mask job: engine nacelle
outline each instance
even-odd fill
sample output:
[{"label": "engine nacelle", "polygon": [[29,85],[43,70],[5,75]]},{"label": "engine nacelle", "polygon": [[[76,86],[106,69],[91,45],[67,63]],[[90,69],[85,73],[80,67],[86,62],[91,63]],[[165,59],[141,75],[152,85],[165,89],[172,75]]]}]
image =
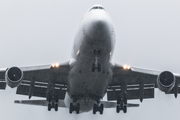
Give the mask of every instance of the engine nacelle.
[{"label": "engine nacelle", "polygon": [[160,73],[158,77],[157,78],[157,85],[160,90],[166,93],[167,93],[174,87],[176,80],[174,75],[172,75],[174,74],[168,71],[163,71],[165,72]]},{"label": "engine nacelle", "polygon": [[20,68],[16,67],[12,67],[8,69],[7,69],[5,74],[5,78],[6,82],[8,85],[9,86],[12,88],[16,87],[20,84],[23,79],[23,72]]}]

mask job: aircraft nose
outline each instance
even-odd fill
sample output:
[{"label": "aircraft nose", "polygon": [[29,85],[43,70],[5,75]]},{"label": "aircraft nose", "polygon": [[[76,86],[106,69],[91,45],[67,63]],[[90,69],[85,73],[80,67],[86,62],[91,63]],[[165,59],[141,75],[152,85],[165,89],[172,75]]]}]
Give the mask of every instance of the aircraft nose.
[{"label": "aircraft nose", "polygon": [[106,29],[107,25],[107,24],[106,20],[101,18],[96,18],[98,19],[93,19],[92,22],[94,28],[98,30]]},{"label": "aircraft nose", "polygon": [[85,28],[86,36],[87,34],[90,38],[95,39],[100,39],[98,40],[103,39],[104,39],[108,37],[109,35],[110,37],[110,32],[109,32],[111,29],[110,25],[111,26],[106,16],[100,16],[102,15],[97,16],[97,15],[93,17],[92,18],[92,19],[85,24]]}]

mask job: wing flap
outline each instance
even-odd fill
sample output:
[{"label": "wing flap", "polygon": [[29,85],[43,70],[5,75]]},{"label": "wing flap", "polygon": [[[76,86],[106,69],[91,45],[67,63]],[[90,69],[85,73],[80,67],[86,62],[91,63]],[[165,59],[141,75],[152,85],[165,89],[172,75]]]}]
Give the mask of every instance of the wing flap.
[{"label": "wing flap", "polygon": [[[33,96],[40,97],[46,97],[46,88],[34,87],[33,92]],[[25,95],[29,95],[29,92],[30,86],[22,85],[20,86],[19,86],[16,92],[16,94]]]},{"label": "wing flap", "polygon": [[[48,83],[42,82],[36,82],[35,80],[35,84],[32,92],[32,96],[41,97],[46,97],[48,92]],[[25,95],[29,95],[30,93],[30,81],[26,81],[28,80],[24,81],[23,81],[19,87],[17,89],[16,94]],[[54,91],[57,95],[59,99],[64,99],[67,88],[67,85],[59,84],[55,84]]]},{"label": "wing flap", "polygon": [[[139,85],[129,86],[127,86],[127,92],[126,90],[127,99],[129,100],[136,99],[140,99],[142,93],[142,97],[146,99],[149,98],[154,98],[154,85],[152,84],[145,84],[144,87],[143,91],[140,90],[139,87],[140,89]],[[121,89],[120,86],[116,85],[118,86],[109,86],[107,90],[107,97],[108,101],[117,100],[117,98],[120,94],[121,93]]]},{"label": "wing flap", "polygon": [[[174,94],[175,92],[175,87],[174,87],[167,93],[164,94]],[[178,86],[178,90],[177,93],[180,93],[180,86]]]}]

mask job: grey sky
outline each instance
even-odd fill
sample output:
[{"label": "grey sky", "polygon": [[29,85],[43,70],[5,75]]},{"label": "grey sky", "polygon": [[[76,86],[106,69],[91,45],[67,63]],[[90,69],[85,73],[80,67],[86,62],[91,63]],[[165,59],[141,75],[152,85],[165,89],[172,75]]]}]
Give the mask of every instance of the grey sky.
[{"label": "grey sky", "polygon": [[[49,64],[56,62],[63,62],[69,60],[71,56],[73,40],[76,30],[83,16],[91,6],[98,3],[104,6],[106,10],[110,15],[113,21],[116,35],[116,45],[113,59],[116,63],[123,64],[128,64],[132,66],[158,70],[169,70],[176,73],[180,73],[180,52],[179,54],[180,46],[180,0],[118,0],[114,1],[102,0],[90,0],[92,1],[78,0],[74,1],[70,0],[63,1],[57,0],[33,0],[29,1],[19,0],[0,0],[0,54],[1,58],[0,67],[23,66]],[[180,98],[176,99],[171,95],[165,95],[158,90],[156,90],[155,99],[144,100],[144,101],[139,108],[129,108],[127,114],[117,114],[114,109],[105,109],[103,117],[98,114],[94,116],[91,112],[78,115],[69,115],[68,109],[61,109],[57,112],[48,112],[46,107],[41,107],[33,106],[13,105],[13,99],[26,99],[28,98],[15,95],[15,90],[8,89],[5,91],[0,91],[0,101],[6,103],[0,103],[0,119],[12,120],[13,119],[24,120],[49,119],[88,119],[110,119],[110,118],[126,120],[133,119],[144,119],[155,120],[162,119],[167,120],[179,117],[180,105]],[[8,114],[9,112],[13,114]]]}]

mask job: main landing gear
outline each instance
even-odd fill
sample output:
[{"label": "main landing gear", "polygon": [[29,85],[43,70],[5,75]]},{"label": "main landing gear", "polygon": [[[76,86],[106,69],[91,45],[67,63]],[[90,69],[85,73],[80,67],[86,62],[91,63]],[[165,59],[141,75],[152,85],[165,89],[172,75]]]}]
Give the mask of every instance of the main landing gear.
[{"label": "main landing gear", "polygon": [[48,111],[51,111],[52,107],[53,109],[54,107],[55,111],[58,111],[58,98],[55,96],[53,96],[49,98],[48,103]]},{"label": "main landing gear", "polygon": [[117,101],[116,112],[118,113],[122,110],[125,114],[127,111],[127,98],[125,97],[123,98],[118,98]]},{"label": "main landing gear", "polygon": [[71,114],[73,111],[76,111],[77,115],[78,113],[79,115],[80,105],[79,103],[70,103],[69,113]]},{"label": "main landing gear", "polygon": [[93,114],[96,114],[97,110],[98,112],[99,110],[100,114],[103,114],[104,105],[102,104],[94,104],[93,109]]},{"label": "main landing gear", "polygon": [[104,106],[105,105],[101,104],[99,99],[94,100],[96,101],[93,106],[93,114],[96,114],[96,112],[100,112],[98,113],[103,114]]}]

